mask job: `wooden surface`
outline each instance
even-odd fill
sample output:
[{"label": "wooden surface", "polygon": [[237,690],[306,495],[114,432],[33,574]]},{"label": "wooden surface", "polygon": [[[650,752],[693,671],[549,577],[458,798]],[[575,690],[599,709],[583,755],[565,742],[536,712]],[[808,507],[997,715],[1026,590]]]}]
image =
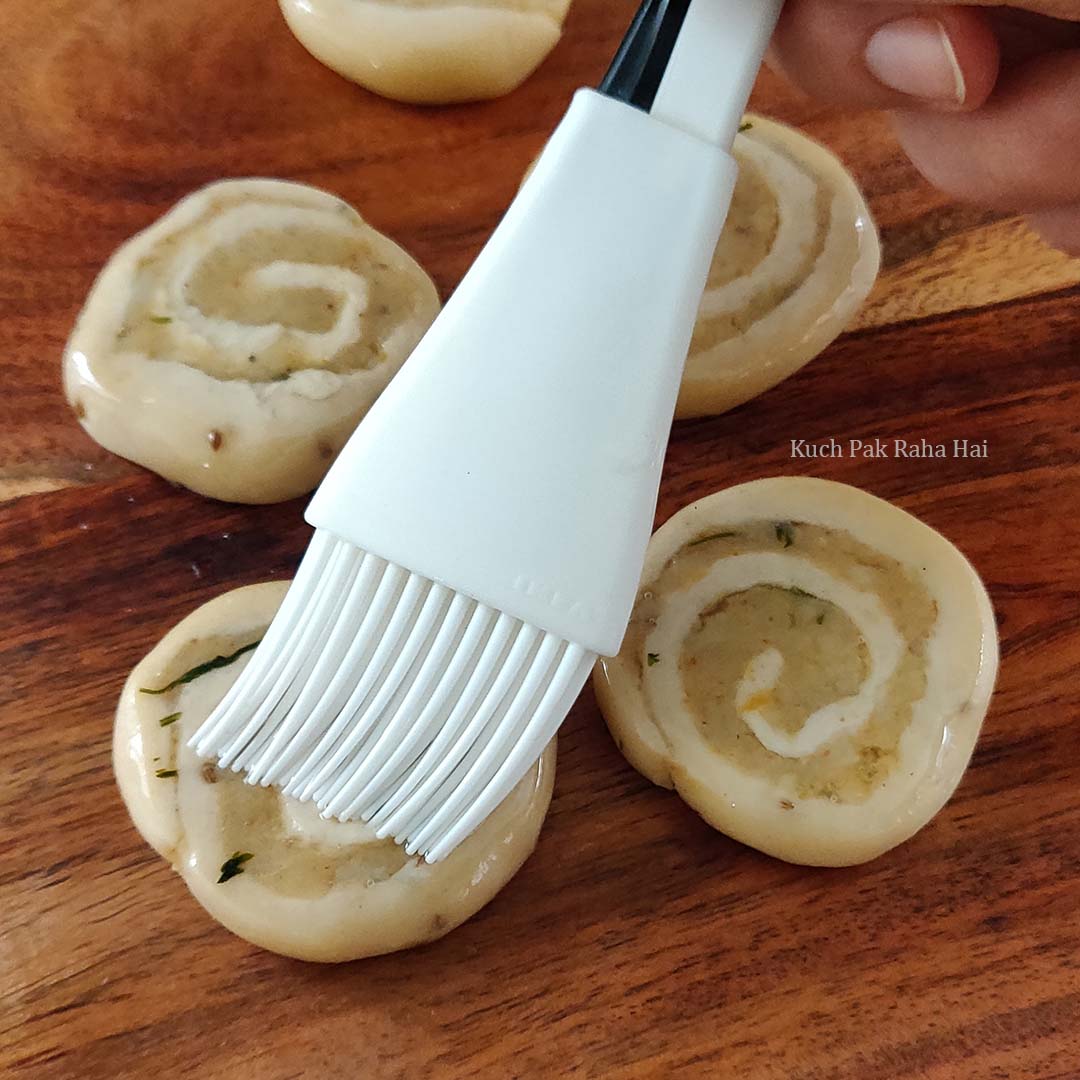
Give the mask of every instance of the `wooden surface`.
[{"label": "wooden surface", "polygon": [[[299,503],[256,509],[212,504],[109,456],[86,439],[64,406],[58,384],[60,350],[89,283],[111,249],[194,186],[223,175],[270,174],[321,184],[348,199],[421,259],[447,294],[475,254],[576,85],[597,80],[632,3],[576,0],[563,41],[537,75],[512,97],[487,105],[425,112],[378,100],[320,68],[288,35],[271,0],[45,0],[37,4],[0,0],[0,375],[0,432],[0,821],[0,1073],[21,1078],[551,1077],[555,1076],[1047,1080],[1080,1076],[1080,765],[1076,737],[1080,652],[1076,523],[1080,516],[1080,265],[1046,251],[1019,223],[945,202],[899,156],[880,117],[842,115],[798,99],[767,77],[757,107],[802,126],[840,151],[864,185],[884,231],[886,272],[859,326],[799,376],[730,415],[676,428],[663,487],[659,518],[721,485],[774,473],[803,472],[854,482],[915,512],[961,545],[984,575],[999,613],[1004,659],[999,689],[971,770],[951,805],[915,840],[865,868],[819,872],[776,863],[711,831],[677,799],[640,779],[617,755],[587,690],[564,729],[554,804],[535,857],[488,909],[442,942],[408,953],[335,968],[310,967],[257,951],[213,924],[131,827],[112,780],[108,753],[112,711],[124,675],[159,635],[193,606],[230,587],[288,573],[306,540]],[[988,439],[988,460],[791,461],[790,438]]]}]

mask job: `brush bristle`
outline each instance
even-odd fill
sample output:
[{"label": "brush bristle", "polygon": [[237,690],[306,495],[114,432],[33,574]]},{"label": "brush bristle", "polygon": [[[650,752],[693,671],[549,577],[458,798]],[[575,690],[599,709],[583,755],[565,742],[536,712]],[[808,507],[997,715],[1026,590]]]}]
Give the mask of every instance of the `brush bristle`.
[{"label": "brush bristle", "polygon": [[380,837],[392,835],[410,854],[421,853],[431,862],[444,857],[494,809],[540,755],[582,687],[596,657],[585,650],[317,530],[278,615],[234,686],[190,741],[197,753],[245,775],[249,783],[281,786],[287,794],[316,804],[326,817],[370,820]]}]

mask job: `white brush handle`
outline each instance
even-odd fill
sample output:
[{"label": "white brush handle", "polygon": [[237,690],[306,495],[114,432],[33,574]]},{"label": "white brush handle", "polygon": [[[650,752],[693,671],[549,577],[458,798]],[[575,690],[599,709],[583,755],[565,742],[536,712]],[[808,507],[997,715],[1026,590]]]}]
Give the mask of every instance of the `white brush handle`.
[{"label": "white brush handle", "polygon": [[[698,0],[690,5],[650,111],[651,115],[720,146],[730,147],[738,130],[745,107],[781,9],[783,0]],[[739,108],[718,107],[718,103],[737,103]]]},{"label": "white brush handle", "polygon": [[[726,148],[593,91],[579,91],[518,197],[435,324],[350,440],[307,510],[311,525],[598,654],[617,653],[629,617],[653,518],[662,463],[684,362],[713,251],[729,207],[737,169]],[[718,130],[734,132],[745,105],[748,84],[732,99],[711,102],[713,111],[727,114]],[[759,48],[760,31],[732,47],[738,53]],[[756,6],[763,25],[775,16],[776,2]],[[682,81],[669,72],[672,102],[682,95]],[[692,8],[713,3],[735,10],[730,0],[696,0]],[[750,71],[760,62],[760,50],[742,63]]]}]

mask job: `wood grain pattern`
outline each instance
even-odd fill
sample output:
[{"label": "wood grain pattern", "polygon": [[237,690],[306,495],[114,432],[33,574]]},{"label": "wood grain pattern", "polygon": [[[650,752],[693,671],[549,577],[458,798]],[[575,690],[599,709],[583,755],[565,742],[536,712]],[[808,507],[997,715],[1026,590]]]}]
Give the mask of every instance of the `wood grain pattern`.
[{"label": "wood grain pattern", "polygon": [[[1080,517],[1080,263],[1049,253],[1016,222],[946,203],[899,156],[882,118],[837,113],[796,98],[766,76],[755,105],[804,128],[841,152],[866,188],[885,237],[886,271],[857,328],[794,379],[730,415],[676,427],[658,517],[722,485],[779,472],[806,472],[856,483],[915,512],[961,545],[986,577],[1000,618],[1004,659],[999,689],[972,767],[952,804],[912,842],[864,868],[817,872],[774,862],[711,831],[676,798],[647,784],[620,759],[586,691],[564,728],[555,801],[536,855],[491,907],[442,942],[408,953],[326,970],[263,954],[214,926],[132,829],[110,776],[109,737],[114,701],[127,670],[181,614],[228,587],[289,573],[307,537],[298,503],[259,508],[223,507],[177,489],[95,448],[63,407],[58,354],[87,287],[110,250],[196,185],[223,175],[271,174],[321,184],[348,199],[421,259],[447,294],[478,250],[576,85],[597,80],[632,3],[576,0],[562,42],[536,76],[508,100],[431,112],[378,100],[322,69],[288,35],[271,0],[51,0],[36,5],[0,0],[4,37],[0,88],[0,483],[0,746],[0,1071],[15,1078],[184,1077],[283,1080],[288,1077],[738,1077],[753,1080],[1074,1080],[1080,1073],[1080,778],[1075,731],[1080,684],[1080,585],[1073,523]],[[989,439],[988,460],[790,460],[790,438]]]}]

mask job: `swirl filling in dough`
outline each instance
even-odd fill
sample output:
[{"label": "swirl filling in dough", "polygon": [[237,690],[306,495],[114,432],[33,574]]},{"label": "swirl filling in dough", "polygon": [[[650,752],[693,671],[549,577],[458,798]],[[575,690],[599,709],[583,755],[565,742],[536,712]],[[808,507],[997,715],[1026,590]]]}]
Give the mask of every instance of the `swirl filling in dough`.
[{"label": "swirl filling in dough", "polygon": [[[406,855],[392,840],[378,840],[367,824],[322,819],[313,806],[282,795],[277,789],[248,786],[239,775],[200,760],[186,743],[239,676],[250,654],[242,650],[260,639],[283,598],[288,583],[277,582],[236,589],[205,604],[173,628],[133,670],[122,692],[114,730],[113,757],[118,784],[133,820],[143,837],[171,864],[209,914],[234,933],[265,949],[306,960],[343,961],[402,949],[443,936],[482,908],[511,878],[533,850],[550,801],[555,763],[555,741],[491,816],[446,859],[434,865]],[[157,693],[198,668],[202,674]]]},{"label": "swirl filling in dough", "polygon": [[158,222],[120,247],[96,280],[64,353],[65,394],[85,429],[101,445],[201,494],[235,502],[270,503],[305,494],[321,480],[338,450],[437,315],[439,304],[434,284],[405,251],[366,224],[350,206],[326,192],[297,184],[262,179],[216,182],[188,196]]},{"label": "swirl filling in dough", "polygon": [[870,213],[855,183],[838,159],[818,144],[793,129],[758,116],[747,117],[748,128],[736,138],[734,154],[741,167],[727,224],[716,248],[685,369],[676,415],[683,418],[722,413],[773,387],[815,357],[845,329],[872,288],[880,265],[880,245]]},{"label": "swirl filling in dough", "polygon": [[896,507],[846,485],[804,478],[774,478],[736,487],[695,503],[672,518],[651,540],[641,591],[621,654],[597,667],[597,693],[607,722],[625,755],[647,778],[676,790],[717,829],[788,862],[843,866],[872,858],[905,840],[929,821],[954,791],[970,758],[990,698],[997,667],[997,637],[990,603],[982,584],[963,556],[943,537]]},{"label": "swirl filling in dough", "polygon": [[570,0],[348,0],[280,0],[282,12],[293,34],[312,55],[339,74],[382,96],[414,104],[445,104],[495,98],[513,91],[535,70],[557,43]]}]

